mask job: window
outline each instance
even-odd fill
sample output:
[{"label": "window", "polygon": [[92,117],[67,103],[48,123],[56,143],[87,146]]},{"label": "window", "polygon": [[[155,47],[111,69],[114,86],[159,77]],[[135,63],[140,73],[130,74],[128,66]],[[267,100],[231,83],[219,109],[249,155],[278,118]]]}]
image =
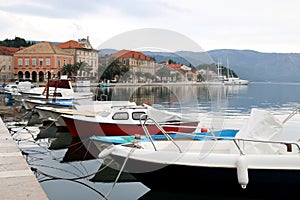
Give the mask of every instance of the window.
[{"label": "window", "polygon": [[145,114],[147,113],[143,112],[133,112],[132,115],[132,119],[135,120],[139,120],[142,115],[142,118],[140,119],[145,120],[146,119],[146,115]]},{"label": "window", "polygon": [[18,58],[18,66],[22,66],[22,58]]},{"label": "window", "polygon": [[46,58],[46,66],[50,66],[50,58]]},{"label": "window", "polygon": [[36,58],[32,58],[32,66],[36,66]]},{"label": "window", "polygon": [[66,65],[66,60],[64,58],[64,65]]},{"label": "window", "polygon": [[39,66],[43,66],[43,58],[40,58],[39,61]]},{"label": "window", "polygon": [[61,61],[62,60],[58,59],[58,66],[61,66]]},{"label": "window", "polygon": [[112,118],[114,120],[127,120],[129,117],[127,112],[117,112],[119,113],[115,113]]},{"label": "window", "polygon": [[25,66],[29,66],[29,58],[25,58]]}]

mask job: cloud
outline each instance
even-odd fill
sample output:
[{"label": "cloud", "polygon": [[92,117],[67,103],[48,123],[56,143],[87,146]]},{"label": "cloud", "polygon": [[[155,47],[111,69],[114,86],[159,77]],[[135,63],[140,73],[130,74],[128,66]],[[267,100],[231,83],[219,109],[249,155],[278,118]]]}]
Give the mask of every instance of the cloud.
[{"label": "cloud", "polygon": [[180,0],[176,1],[170,0],[98,0],[83,1],[75,0],[53,0],[49,1],[31,0],[24,1],[20,0],[8,1],[0,0],[0,23],[1,27],[0,39],[18,36],[25,37],[25,39],[37,39],[44,38],[44,40],[63,41],[90,36],[93,46],[98,46],[102,42],[124,32],[142,28],[158,28],[167,29],[181,33],[196,41],[207,50],[219,48],[253,49],[260,51],[300,52],[300,27],[294,24],[300,17],[298,10],[300,3],[295,0],[282,1],[272,0],[261,1],[257,0],[248,1],[232,0],[212,0],[208,1]]}]

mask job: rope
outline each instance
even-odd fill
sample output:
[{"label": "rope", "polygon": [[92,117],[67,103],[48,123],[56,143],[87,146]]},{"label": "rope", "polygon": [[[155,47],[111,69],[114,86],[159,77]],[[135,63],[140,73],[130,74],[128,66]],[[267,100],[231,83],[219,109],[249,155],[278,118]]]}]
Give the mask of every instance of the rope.
[{"label": "rope", "polygon": [[50,175],[36,168],[32,167],[31,166],[31,170],[35,173],[38,173],[47,177],[52,178],[50,179],[55,179],[70,180],[70,181],[75,180],[84,179],[96,174],[102,171],[110,165],[113,161],[112,159],[109,163],[102,168],[101,168],[95,172],[81,177],[71,178],[63,178],[55,176]]},{"label": "rope", "polygon": [[130,155],[134,152],[135,148],[132,148],[126,157],[126,159],[125,159],[123,164],[117,176],[115,181],[114,182],[114,183],[111,188],[105,196],[104,198],[107,199],[108,199],[108,198],[116,184],[125,166],[125,163],[126,165],[128,159]]}]

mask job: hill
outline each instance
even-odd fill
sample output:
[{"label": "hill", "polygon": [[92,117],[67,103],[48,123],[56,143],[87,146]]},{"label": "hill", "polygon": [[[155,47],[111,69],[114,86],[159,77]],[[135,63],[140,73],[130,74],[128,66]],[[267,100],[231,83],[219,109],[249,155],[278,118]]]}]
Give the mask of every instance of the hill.
[{"label": "hill", "polygon": [[212,59],[217,61],[218,59],[223,61],[223,65],[226,66],[227,57],[229,61],[229,65],[230,69],[234,70],[241,78],[250,80],[251,81],[259,81],[282,82],[300,82],[299,76],[300,70],[300,53],[263,53],[251,50],[233,50],[226,49],[222,50],[214,50],[208,52]]},{"label": "hill", "polygon": [[[300,53],[264,53],[252,50],[217,49],[219,50],[211,50],[206,53],[210,56],[205,56],[205,53],[185,51],[175,52],[176,53],[143,51],[145,55],[155,58],[157,63],[168,60],[170,59],[179,63],[183,64],[196,66],[202,63],[196,62],[201,57],[206,63],[217,63],[219,60],[223,66],[227,66],[227,59],[228,61],[228,67],[234,71],[241,79],[246,79],[252,82],[300,82],[299,73],[300,75]],[[110,50],[100,50],[100,54],[108,54],[111,52],[116,52],[117,50],[108,49]]]}]

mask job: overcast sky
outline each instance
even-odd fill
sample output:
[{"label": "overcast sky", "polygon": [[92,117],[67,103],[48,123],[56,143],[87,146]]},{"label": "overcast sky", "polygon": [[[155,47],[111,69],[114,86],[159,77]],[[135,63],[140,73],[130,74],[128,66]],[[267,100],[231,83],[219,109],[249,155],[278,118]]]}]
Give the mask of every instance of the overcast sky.
[{"label": "overcast sky", "polygon": [[0,40],[12,39],[16,36],[29,40],[61,42],[89,37],[94,48],[98,47],[104,42],[113,37],[128,31],[145,28],[153,28],[171,30],[184,35],[194,41],[205,50],[222,49],[249,49],[263,52],[300,53],[300,27],[299,23],[300,17],[300,0],[294,0],[189,0],[91,0],[82,1],[71,0],[0,0]]}]

